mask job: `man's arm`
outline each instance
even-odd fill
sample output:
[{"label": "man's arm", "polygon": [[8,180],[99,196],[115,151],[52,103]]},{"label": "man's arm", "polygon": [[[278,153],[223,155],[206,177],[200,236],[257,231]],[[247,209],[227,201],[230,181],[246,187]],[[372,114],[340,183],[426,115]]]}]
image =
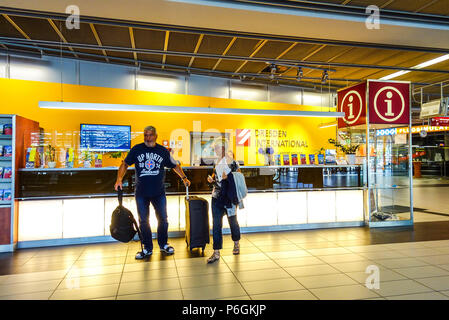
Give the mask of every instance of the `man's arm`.
[{"label": "man's arm", "polygon": [[181,167],[178,163],[175,168],[172,169],[181,177],[181,178],[186,187],[190,186],[190,181],[188,180]]},{"label": "man's arm", "polygon": [[122,161],[122,163],[119,168],[118,170],[116,182],[114,187],[117,192],[119,186],[121,190],[122,188],[123,190],[122,183],[123,178],[127,171],[128,165],[124,162],[126,161]]}]

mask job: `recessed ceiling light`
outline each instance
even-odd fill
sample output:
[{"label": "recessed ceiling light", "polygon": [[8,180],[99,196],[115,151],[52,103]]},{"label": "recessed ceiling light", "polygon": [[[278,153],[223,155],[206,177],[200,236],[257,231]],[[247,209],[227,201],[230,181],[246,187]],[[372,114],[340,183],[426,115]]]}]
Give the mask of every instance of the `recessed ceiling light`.
[{"label": "recessed ceiling light", "polygon": [[[432,65],[445,61],[449,59],[449,54],[447,54],[434,59],[432,59],[412,67],[411,68],[419,70]],[[384,77],[380,78],[380,80],[388,80],[401,76],[410,72],[412,71],[403,70],[389,75]]]}]

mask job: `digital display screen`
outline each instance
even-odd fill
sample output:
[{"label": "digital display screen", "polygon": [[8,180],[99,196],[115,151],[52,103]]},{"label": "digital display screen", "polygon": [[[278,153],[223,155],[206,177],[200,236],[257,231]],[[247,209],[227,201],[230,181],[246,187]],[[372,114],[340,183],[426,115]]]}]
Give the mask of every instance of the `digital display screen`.
[{"label": "digital display screen", "polygon": [[92,151],[102,151],[106,152],[111,151],[129,151],[131,147],[131,126],[111,125],[87,124],[80,124],[80,149],[88,149]]}]

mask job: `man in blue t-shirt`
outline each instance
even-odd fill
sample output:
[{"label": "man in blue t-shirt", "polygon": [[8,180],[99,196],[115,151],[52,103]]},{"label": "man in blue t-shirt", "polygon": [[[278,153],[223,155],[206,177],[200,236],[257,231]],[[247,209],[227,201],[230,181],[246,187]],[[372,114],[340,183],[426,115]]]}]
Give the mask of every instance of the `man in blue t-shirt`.
[{"label": "man in blue t-shirt", "polygon": [[158,223],[157,233],[158,239],[158,244],[161,251],[170,254],[174,254],[174,248],[167,243],[168,237],[168,226],[165,189],[163,182],[165,175],[164,167],[171,168],[180,176],[183,181],[185,186],[189,186],[190,182],[185,175],[181,167],[171,156],[169,151],[161,145],[156,143],[157,135],[156,130],[153,126],[149,126],[144,129],[144,143],[136,145],[132,148],[118,170],[117,179],[115,185],[115,191],[122,187],[122,180],[127,171],[128,166],[135,164],[136,176],[136,185],[135,196],[139,218],[139,223],[142,235],[143,251],[136,254],[136,259],[142,259],[151,255],[153,250],[152,235],[149,220],[149,206],[151,202],[155,210]]}]

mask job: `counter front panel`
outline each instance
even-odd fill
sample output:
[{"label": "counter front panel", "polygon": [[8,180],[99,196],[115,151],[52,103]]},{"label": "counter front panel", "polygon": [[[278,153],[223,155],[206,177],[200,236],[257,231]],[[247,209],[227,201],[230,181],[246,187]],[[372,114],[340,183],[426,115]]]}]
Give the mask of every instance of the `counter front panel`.
[{"label": "counter front panel", "polygon": [[[312,166],[308,167],[242,167],[241,171],[245,176],[249,192],[244,201],[244,209],[238,209],[238,219],[243,233],[250,232],[338,227],[345,226],[359,226],[364,224],[364,203],[365,191],[360,183],[361,168],[357,166],[345,166],[325,167]],[[118,203],[113,188],[117,172],[116,168],[90,169],[50,169],[46,170],[24,169],[19,172],[23,182],[19,197],[19,247],[29,247],[92,242],[112,241],[109,230],[111,215]],[[185,189],[183,183],[172,170],[167,170],[165,179],[169,230],[171,235],[178,235],[185,230]],[[211,202],[211,187],[206,180],[207,175],[212,173],[212,167],[188,167],[184,171],[193,184],[189,190]],[[125,189],[124,206],[130,209],[137,220],[137,210],[133,195],[134,185],[134,169],[129,169],[125,179]],[[150,209],[150,221],[154,227],[157,220],[153,209]],[[225,233],[229,232],[227,219],[223,219]],[[212,226],[211,210],[209,207],[209,220]]]},{"label": "counter front panel", "polygon": [[[21,169],[19,173],[21,184],[16,198],[23,200],[30,199],[52,199],[60,197],[68,198],[114,196],[116,194],[113,188],[117,174],[117,168],[66,168],[62,169]],[[361,166],[338,165],[334,166],[303,166],[241,167],[249,192],[289,191],[296,190],[354,188],[362,188],[361,175]],[[184,172],[191,182],[190,193],[211,193],[212,186],[207,181],[207,176],[212,174],[213,167],[184,167]],[[180,195],[185,193],[185,188],[181,180],[173,170],[165,170],[165,185],[167,195]],[[129,168],[123,182],[125,194],[130,195],[134,194],[135,180],[135,168]]]}]

